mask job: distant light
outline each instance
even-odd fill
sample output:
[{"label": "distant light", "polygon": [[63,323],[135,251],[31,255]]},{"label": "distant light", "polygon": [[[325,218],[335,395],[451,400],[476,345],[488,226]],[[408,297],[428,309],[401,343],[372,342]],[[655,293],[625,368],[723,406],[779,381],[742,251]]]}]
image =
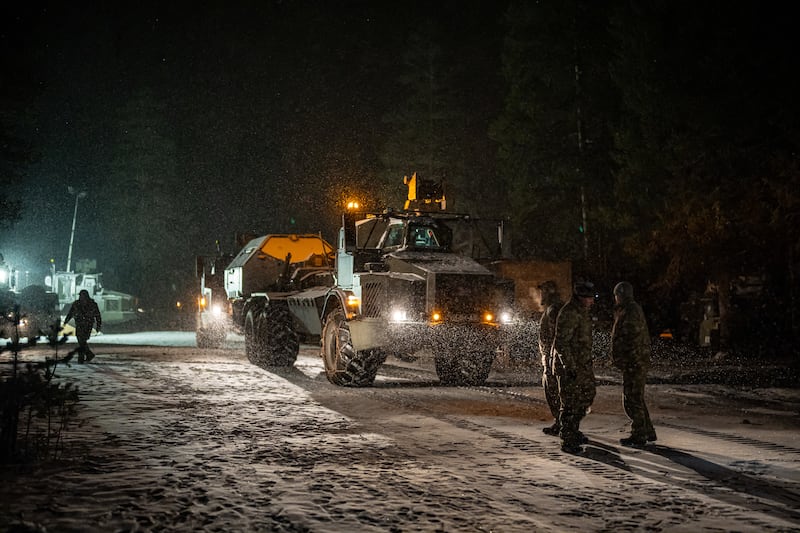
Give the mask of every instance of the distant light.
[{"label": "distant light", "polygon": [[442,319],[442,315],[440,312],[436,311],[434,311],[431,315],[431,317],[432,321],[437,322],[441,321]]},{"label": "distant light", "polygon": [[357,201],[349,201],[347,204],[347,208],[348,210],[352,210],[359,209],[360,207],[360,203]]},{"label": "distant light", "polygon": [[222,314],[222,310],[221,306],[217,304],[217,305],[212,306],[212,307],[211,311],[214,316],[221,316]]},{"label": "distant light", "polygon": [[403,309],[394,309],[391,313],[391,320],[395,322],[402,322],[407,320],[407,312]]},{"label": "distant light", "polygon": [[182,307],[182,303],[179,301],[176,302],[176,307],[179,308],[181,308]]}]

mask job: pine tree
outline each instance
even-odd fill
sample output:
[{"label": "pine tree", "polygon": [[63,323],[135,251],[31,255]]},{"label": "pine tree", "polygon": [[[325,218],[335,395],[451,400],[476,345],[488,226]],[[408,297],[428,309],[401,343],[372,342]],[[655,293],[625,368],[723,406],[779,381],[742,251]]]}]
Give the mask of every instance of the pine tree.
[{"label": "pine tree", "polygon": [[401,178],[416,172],[427,179],[453,181],[457,182],[466,172],[463,163],[464,144],[462,123],[465,116],[456,99],[456,68],[450,60],[449,52],[435,39],[439,33],[434,22],[429,20],[410,33],[407,47],[403,56],[402,73],[398,80],[404,96],[396,108],[384,116],[384,121],[390,128],[389,139],[381,152],[384,173],[382,181],[384,188],[401,190]]},{"label": "pine tree", "polygon": [[124,278],[132,280],[132,292],[145,298],[167,295],[186,256],[180,252],[187,243],[181,229],[189,224],[184,211],[191,201],[176,174],[176,157],[172,135],[165,118],[166,107],[148,90],[141,90],[133,95],[118,112],[116,135],[108,179],[100,193],[104,210],[105,224],[111,235],[118,267]]},{"label": "pine tree", "polygon": [[739,275],[779,273],[774,281],[783,293],[796,294],[796,285],[787,286],[785,271],[797,263],[791,258],[797,246],[797,232],[785,223],[785,215],[797,210],[797,196],[783,186],[796,187],[798,178],[790,178],[796,163],[797,139],[790,124],[797,119],[793,60],[784,41],[792,33],[779,13],[765,14],[755,3],[729,4],[664,2],[655,4],[621,6],[614,18],[614,33],[618,41],[618,56],[613,68],[616,83],[624,95],[625,120],[617,138],[618,165],[616,193],[620,203],[618,226],[627,233],[627,250],[643,267],[653,271],[659,284],[670,290],[683,284],[709,283],[718,290],[720,310],[720,340],[722,349],[728,349],[733,331],[732,286]]},{"label": "pine tree", "polygon": [[599,239],[603,232],[595,228],[603,208],[607,205],[611,171],[608,149],[611,145],[612,133],[609,127],[617,101],[607,71],[609,52],[605,27],[605,6],[601,3],[576,1],[568,4],[557,2],[519,3],[511,6],[507,14],[508,28],[503,57],[503,71],[508,87],[504,110],[492,126],[491,135],[498,142],[500,165],[508,190],[508,210],[514,229],[514,245],[517,253],[547,259],[595,260],[604,253]]}]

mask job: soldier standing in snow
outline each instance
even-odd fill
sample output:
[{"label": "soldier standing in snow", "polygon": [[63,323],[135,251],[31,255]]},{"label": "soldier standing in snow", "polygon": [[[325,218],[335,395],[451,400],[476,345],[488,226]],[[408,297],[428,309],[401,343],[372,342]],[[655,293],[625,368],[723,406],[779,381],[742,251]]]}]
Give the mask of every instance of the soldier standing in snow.
[{"label": "soldier standing in snow", "polygon": [[552,349],[555,333],[557,315],[563,304],[560,297],[556,283],[552,281],[546,281],[538,287],[541,293],[541,305],[545,308],[541,318],[538,344],[541,356],[543,369],[542,378],[542,383],[547,403],[554,418],[554,423],[542,429],[546,435],[558,436],[560,431],[559,416],[560,404],[557,377],[553,374],[552,355]]},{"label": "soldier standing in snow", "polygon": [[560,426],[561,450],[570,453],[578,453],[581,449],[580,445],[588,441],[579,430],[580,422],[593,402],[596,392],[592,355],[592,325],[589,311],[594,302],[596,295],[594,285],[590,282],[580,282],[575,284],[573,297],[563,306],[558,315],[553,350],[553,373],[557,376],[560,402],[559,420]]},{"label": "soldier standing in snow", "polygon": [[633,286],[629,283],[624,281],[617,284],[613,291],[615,302],[614,320],[611,343],[611,359],[614,366],[623,372],[623,408],[631,421],[631,436],[619,440],[623,446],[642,447],[647,443],[657,439],[646,405],[644,395],[647,372],[649,368],[651,351],[650,338],[646,321],[642,308],[634,299]]},{"label": "soldier standing in snow", "polygon": [[94,353],[88,348],[88,341],[93,327],[96,323],[96,329],[99,334],[101,328],[102,320],[97,303],[90,297],[87,290],[80,290],[79,297],[72,305],[64,321],[65,325],[74,316],[76,329],[76,335],[78,342],[78,347],[69,353],[66,359],[69,360],[77,350],[78,353],[78,362],[91,361],[94,357]]}]

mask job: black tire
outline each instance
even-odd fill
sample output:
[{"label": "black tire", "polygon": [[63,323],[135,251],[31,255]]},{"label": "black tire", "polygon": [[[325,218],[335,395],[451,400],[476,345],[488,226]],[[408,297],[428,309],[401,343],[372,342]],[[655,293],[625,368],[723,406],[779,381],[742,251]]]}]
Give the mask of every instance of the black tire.
[{"label": "black tire", "polygon": [[378,350],[355,351],[352,345],[349,326],[341,309],[336,309],[328,315],[323,326],[322,339],[322,355],[328,380],[335,385],[353,387],[364,387],[369,386],[374,382],[378,369],[385,359],[385,354]]},{"label": "black tire", "polygon": [[247,313],[245,319],[244,333],[245,341],[245,352],[248,359],[251,363],[260,366],[264,366],[264,348],[262,344],[263,337],[260,331],[260,325],[262,321],[259,318],[261,314],[260,310],[251,309]]},{"label": "black tire", "polygon": [[262,325],[261,330],[264,361],[267,366],[290,367],[294,365],[299,351],[299,338],[293,326],[291,313],[285,305],[271,303],[261,314]]},{"label": "black tire", "polygon": [[451,353],[442,353],[435,355],[434,361],[437,374],[441,383],[445,385],[462,386],[472,386],[484,384],[488,378],[495,356],[494,352],[485,353],[477,352],[460,355]]}]

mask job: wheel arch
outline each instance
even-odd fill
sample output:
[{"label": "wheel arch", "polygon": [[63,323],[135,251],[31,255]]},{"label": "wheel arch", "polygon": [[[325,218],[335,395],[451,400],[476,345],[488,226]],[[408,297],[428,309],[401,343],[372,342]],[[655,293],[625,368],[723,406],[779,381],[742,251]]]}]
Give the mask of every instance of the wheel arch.
[{"label": "wheel arch", "polygon": [[[337,309],[346,310],[346,296],[343,290],[337,288],[329,291],[324,300],[321,312],[321,321],[324,325],[325,321],[330,314]],[[345,318],[347,321],[347,315],[345,312]]]},{"label": "wheel arch", "polygon": [[269,297],[265,294],[263,295],[255,295],[250,297],[245,300],[241,308],[241,321],[243,325],[248,314],[251,310],[258,309],[262,309],[268,305],[269,301]]}]

